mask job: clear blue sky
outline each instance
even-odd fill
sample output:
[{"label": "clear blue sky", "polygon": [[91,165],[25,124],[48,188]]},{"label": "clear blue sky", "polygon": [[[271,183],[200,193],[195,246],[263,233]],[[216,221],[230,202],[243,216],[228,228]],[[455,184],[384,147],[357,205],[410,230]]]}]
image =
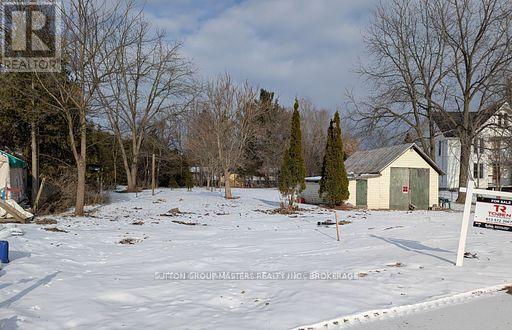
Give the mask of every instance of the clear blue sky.
[{"label": "clear blue sky", "polygon": [[155,26],[167,30],[170,40],[180,40],[184,42],[183,53],[193,61],[204,79],[227,72],[239,81],[247,80],[260,87],[272,90],[279,96],[283,105],[290,105],[295,96],[310,98],[316,105],[332,110],[345,102],[345,89],[354,87],[358,90],[365,92],[353,71],[359,59],[364,60],[365,54],[361,34],[367,23],[372,9],[378,0],[238,0],[146,0],[145,11],[148,18]]}]

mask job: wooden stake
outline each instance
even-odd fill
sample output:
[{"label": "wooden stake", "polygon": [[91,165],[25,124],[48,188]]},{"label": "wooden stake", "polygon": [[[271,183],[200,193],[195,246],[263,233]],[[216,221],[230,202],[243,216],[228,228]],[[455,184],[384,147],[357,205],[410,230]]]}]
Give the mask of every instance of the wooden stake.
[{"label": "wooden stake", "polygon": [[40,185],[33,207],[33,213],[35,214],[37,211],[38,206],[41,195],[44,188],[44,186],[46,178],[43,178]]},{"label": "wooden stake", "polygon": [[338,214],[335,210],[336,229],[337,242],[338,241],[340,241],[339,232],[339,223]]},{"label": "wooden stake", "polygon": [[154,197],[155,193],[156,181],[155,175],[155,171],[156,163],[155,155],[153,152],[152,157],[152,194]]}]

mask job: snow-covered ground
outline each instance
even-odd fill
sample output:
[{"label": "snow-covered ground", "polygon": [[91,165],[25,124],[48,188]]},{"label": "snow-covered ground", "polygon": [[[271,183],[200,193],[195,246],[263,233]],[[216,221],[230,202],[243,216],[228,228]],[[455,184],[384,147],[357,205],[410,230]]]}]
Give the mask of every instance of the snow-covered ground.
[{"label": "snow-covered ground", "polygon": [[[466,259],[463,269],[454,266],[462,213],[452,212],[406,212],[364,211],[340,212],[341,219],[353,222],[341,227],[341,242],[336,241],[335,227],[318,227],[317,222],[334,218],[331,212],[311,206],[299,215],[289,216],[264,213],[277,207],[279,199],[278,191],[262,189],[235,190],[236,200],[223,200],[221,192],[210,192],[196,188],[193,192],[162,190],[155,197],[146,191],[137,195],[112,193],[112,203],[96,209],[87,218],[57,217],[58,225],[24,225],[25,236],[9,237],[12,261],[0,271],[0,329],[123,329],[145,327],[153,329],[287,329],[375,309],[383,309],[429,301],[481,288],[510,282],[512,275],[511,233],[471,228],[468,239],[468,251],[478,254],[478,259]],[[282,271],[286,274],[341,277],[337,279],[290,280],[281,278],[252,280],[171,280],[171,272],[243,272],[269,272]],[[172,217],[160,216],[173,208],[189,213]],[[136,244],[120,244],[121,239],[134,238]],[[45,231],[45,227],[62,229],[67,232]],[[171,221],[194,222],[200,225],[191,226]]]}]

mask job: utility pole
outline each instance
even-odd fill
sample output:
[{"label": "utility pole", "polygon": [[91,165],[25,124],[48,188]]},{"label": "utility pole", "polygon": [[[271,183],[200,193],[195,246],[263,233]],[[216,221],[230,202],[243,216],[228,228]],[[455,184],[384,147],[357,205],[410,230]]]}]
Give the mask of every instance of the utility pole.
[{"label": "utility pole", "polygon": [[32,110],[31,127],[31,163],[32,185],[32,189],[31,198],[32,206],[34,206],[38,194],[39,186],[39,170],[38,153],[37,130],[37,123],[35,103],[35,96],[34,79],[32,76],[31,85],[32,92],[31,99]]},{"label": "utility pole", "polygon": [[152,157],[152,193],[153,197],[155,195],[156,181],[155,173],[156,171],[155,166],[156,168],[156,162],[155,155],[153,152]]}]

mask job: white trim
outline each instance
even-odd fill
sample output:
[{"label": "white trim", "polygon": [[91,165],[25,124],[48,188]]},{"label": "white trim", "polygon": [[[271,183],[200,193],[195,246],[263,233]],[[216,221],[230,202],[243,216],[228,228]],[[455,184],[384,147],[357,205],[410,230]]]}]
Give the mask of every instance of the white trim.
[{"label": "white trim", "polygon": [[[474,194],[487,196],[498,197],[498,198],[501,197],[512,198],[512,193],[509,192],[497,191],[482,189],[472,189],[473,193]],[[467,190],[468,189],[463,187],[458,190],[461,192],[466,192]]]}]

